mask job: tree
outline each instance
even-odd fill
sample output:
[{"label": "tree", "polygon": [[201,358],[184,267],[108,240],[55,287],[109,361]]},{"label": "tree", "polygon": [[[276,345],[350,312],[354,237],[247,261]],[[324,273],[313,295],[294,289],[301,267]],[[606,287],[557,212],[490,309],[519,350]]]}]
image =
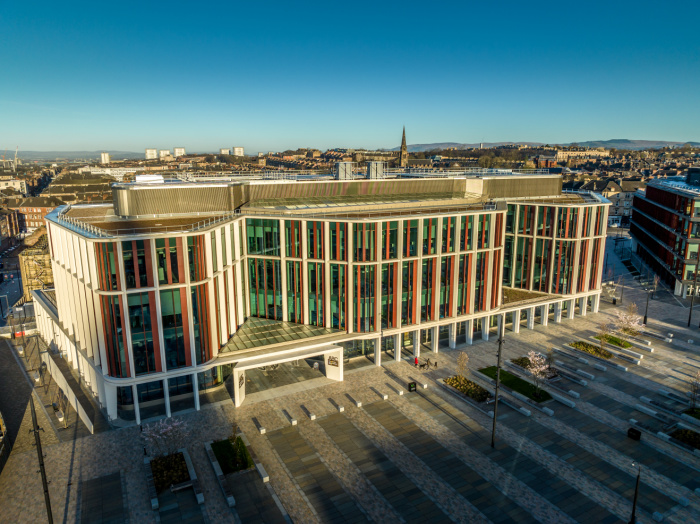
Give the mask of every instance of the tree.
[{"label": "tree", "polygon": [[698,370],[695,375],[691,379],[689,383],[689,388],[690,406],[691,410],[695,410],[700,399],[700,370]]},{"label": "tree", "polygon": [[600,346],[601,353],[604,351],[605,345],[609,336],[610,336],[612,330],[610,324],[607,322],[602,322],[599,326],[598,331],[598,335]]},{"label": "tree", "polygon": [[144,426],[142,434],[147,443],[150,447],[152,453],[156,456],[163,456],[171,454],[186,444],[189,432],[186,428],[186,424],[180,419],[172,418],[162,419],[154,423]]},{"label": "tree", "polygon": [[638,334],[644,326],[642,322],[642,318],[638,313],[636,304],[632,303],[623,311],[617,311],[617,317],[614,321],[615,327],[622,333],[627,335],[634,336]]},{"label": "tree", "polygon": [[541,385],[546,380],[548,373],[548,366],[544,356],[531,350],[528,354],[528,358],[530,362],[528,369],[533,379],[535,388],[534,396],[539,398]]},{"label": "tree", "polygon": [[457,361],[457,365],[458,375],[464,378],[468,375],[469,371],[468,364],[469,366],[469,358],[466,352],[460,352]]}]

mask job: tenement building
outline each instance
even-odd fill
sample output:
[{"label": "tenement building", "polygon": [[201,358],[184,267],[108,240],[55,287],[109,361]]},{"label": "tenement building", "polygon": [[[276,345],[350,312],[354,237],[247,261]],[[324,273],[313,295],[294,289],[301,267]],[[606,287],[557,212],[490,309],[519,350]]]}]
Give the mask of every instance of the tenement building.
[{"label": "tenement building", "polygon": [[344,367],[362,358],[378,366],[390,360],[435,354],[441,346],[451,348],[494,336],[501,321],[511,332],[598,309],[609,201],[592,193],[562,193],[559,175],[486,172],[438,177],[393,173],[391,178],[340,180],[330,178],[276,181],[235,179],[215,182],[114,183],[112,204],[61,206],[46,216],[56,290],[34,290],[38,327],[48,345],[72,364],[112,422],[124,423],[162,416],[229,398],[239,407],[246,397],[246,371],[293,362],[311,362],[330,379],[343,380]]},{"label": "tenement building", "polygon": [[630,232],[632,236],[632,249],[669,285],[674,287],[675,294],[685,296],[690,292],[696,292],[696,269],[699,255],[698,248],[700,244],[700,167],[690,168],[686,177],[671,177],[649,181],[645,193],[637,193],[634,198]]}]

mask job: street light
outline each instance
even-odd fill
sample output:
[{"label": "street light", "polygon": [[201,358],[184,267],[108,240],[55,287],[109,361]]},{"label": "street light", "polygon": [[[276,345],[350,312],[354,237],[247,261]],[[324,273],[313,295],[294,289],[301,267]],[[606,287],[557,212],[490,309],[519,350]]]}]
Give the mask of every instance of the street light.
[{"label": "street light", "polygon": [[654,291],[651,289],[647,289],[647,296],[646,305],[643,323],[645,326],[647,323],[648,310],[650,294]]},{"label": "street light", "polygon": [[496,382],[495,386],[494,403],[493,422],[491,443],[491,447],[495,449],[495,441],[497,418],[498,401],[500,380],[500,374],[501,358],[502,346],[504,342],[505,324],[505,313],[504,315],[499,316],[500,324],[498,344],[497,361]]},{"label": "street light", "polygon": [[629,524],[636,524],[636,511],[638,496],[639,488],[641,473],[641,463],[632,462],[632,466],[634,469],[635,465],[638,469],[638,472],[636,481],[635,490],[632,509],[631,518],[630,516]]}]

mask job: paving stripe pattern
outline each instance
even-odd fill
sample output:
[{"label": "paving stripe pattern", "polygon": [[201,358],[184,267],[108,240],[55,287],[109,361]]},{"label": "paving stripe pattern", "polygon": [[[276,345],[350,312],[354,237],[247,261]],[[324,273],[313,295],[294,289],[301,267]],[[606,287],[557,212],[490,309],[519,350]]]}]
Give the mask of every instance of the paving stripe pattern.
[{"label": "paving stripe pattern", "polygon": [[[346,412],[348,419],[392,461],[418,488],[432,499],[454,522],[462,523],[485,523],[490,522],[481,512],[461,496],[431,469],[425,467],[417,457],[390,433],[386,428],[367,413],[365,409],[356,409]],[[368,407],[380,404],[389,404],[383,400]]]},{"label": "paving stripe pattern", "polygon": [[[464,461],[470,464],[508,497],[529,511],[539,522],[560,523],[584,520],[591,523],[614,522],[618,519],[586,496],[572,497],[572,488],[538,464],[511,447],[501,439],[497,440],[495,449],[490,447],[490,434],[474,421],[433,393],[421,393],[406,402],[404,409],[412,411],[410,418],[421,423],[422,428],[429,430]],[[437,424],[431,424],[429,419],[433,419]],[[418,407],[422,414],[416,413]]]},{"label": "paving stripe pattern", "polygon": [[419,427],[391,404],[385,403],[376,403],[366,407],[367,412],[385,428],[429,468],[437,474],[457,492],[493,522],[509,522],[532,523],[537,522],[527,511],[517,505],[466,464],[454,467],[461,462],[457,457]]},{"label": "paving stripe pattern", "polygon": [[319,421],[319,425],[345,454],[373,486],[393,506],[404,522],[450,522],[449,517],[405,475],[361,432],[344,416],[340,414],[336,414]]},{"label": "paving stripe pattern", "polygon": [[[343,452],[329,436],[319,425],[312,422],[298,424],[299,432],[306,441],[314,447],[321,456],[325,464],[334,475],[341,483],[344,488],[355,500],[358,505],[362,506],[369,517],[376,522],[398,522],[403,521],[382,494],[368,480],[363,473]],[[341,414],[331,416],[343,418]]]},{"label": "paving stripe pattern", "polygon": [[299,433],[296,427],[289,427],[266,434],[268,439],[289,471],[294,477],[296,481],[313,507],[321,522],[364,522],[368,519],[331,473],[315,451],[310,446]]}]

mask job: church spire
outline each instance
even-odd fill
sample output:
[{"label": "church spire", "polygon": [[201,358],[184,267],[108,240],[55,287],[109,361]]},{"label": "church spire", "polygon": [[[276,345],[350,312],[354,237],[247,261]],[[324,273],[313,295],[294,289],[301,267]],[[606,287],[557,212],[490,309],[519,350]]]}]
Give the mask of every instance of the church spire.
[{"label": "church spire", "polygon": [[402,139],[400,152],[399,157],[399,167],[408,167],[408,154],[406,140],[405,125],[403,129]]}]

